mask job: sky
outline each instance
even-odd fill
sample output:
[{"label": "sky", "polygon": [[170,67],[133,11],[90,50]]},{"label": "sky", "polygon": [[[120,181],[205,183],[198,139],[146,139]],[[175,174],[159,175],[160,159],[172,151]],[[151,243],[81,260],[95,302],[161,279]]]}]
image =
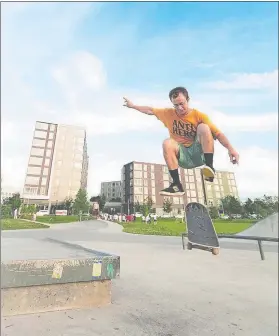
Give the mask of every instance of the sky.
[{"label": "sky", "polygon": [[124,107],[122,97],[126,96],[136,104],[157,107],[172,107],[167,94],[175,86],[186,86],[190,95],[190,106],[208,114],[211,120],[223,131],[240,155],[240,164],[236,167],[230,163],[226,149],[216,142],[215,153],[215,169],[235,171],[240,198],[278,195],[278,3],[259,2],[171,3],[126,2],[106,3],[82,3],[64,2],[39,3],[1,3],[1,96],[1,138],[2,142],[1,159],[2,188],[22,189],[36,120],[82,126],[86,127],[88,139],[89,165],[88,196],[98,195],[101,181],[120,180],[122,165],[132,161],[164,163],[162,152],[162,141],[168,137],[168,131],[156,117],[144,115]]}]

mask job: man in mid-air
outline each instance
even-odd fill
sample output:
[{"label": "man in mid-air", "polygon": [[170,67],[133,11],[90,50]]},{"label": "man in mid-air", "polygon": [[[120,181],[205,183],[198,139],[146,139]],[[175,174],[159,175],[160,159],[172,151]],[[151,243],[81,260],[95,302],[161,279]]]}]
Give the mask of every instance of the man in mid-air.
[{"label": "man in mid-air", "polygon": [[131,108],[148,115],[155,115],[165,126],[169,130],[170,138],[163,141],[163,154],[171,176],[173,181],[168,188],[163,189],[160,193],[161,195],[176,196],[181,196],[185,194],[184,190],[179,178],[178,167],[186,169],[191,169],[202,166],[202,170],[205,180],[213,182],[215,174],[215,169],[213,168],[214,140],[217,139],[228,151],[230,159],[233,164],[239,163],[239,155],[232,146],[224,134],[211,122],[206,114],[202,113],[196,109],[189,107],[189,95],[187,90],[183,87],[176,87],[169,92],[169,96],[174,108],[165,108],[161,109],[144,106],[139,106],[135,105],[125,97],[124,100],[124,106]]}]

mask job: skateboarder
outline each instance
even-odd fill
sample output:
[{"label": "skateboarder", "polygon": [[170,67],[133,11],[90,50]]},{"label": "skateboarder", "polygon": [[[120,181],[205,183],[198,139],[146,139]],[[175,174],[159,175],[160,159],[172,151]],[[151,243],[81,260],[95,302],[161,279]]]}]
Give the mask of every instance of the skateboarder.
[{"label": "skateboarder", "polygon": [[185,169],[192,169],[203,165],[202,172],[207,181],[213,182],[215,174],[215,170],[213,166],[214,144],[216,138],[228,151],[231,162],[234,164],[239,162],[239,156],[226,137],[210,120],[207,115],[193,108],[189,108],[189,95],[187,89],[183,87],[176,87],[169,92],[169,98],[173,105],[173,108],[154,108],[147,106],[138,106],[132,103],[131,101],[124,97],[124,106],[131,108],[148,115],[155,115],[165,126],[169,131],[170,137],[163,142],[163,154],[171,176],[173,181],[168,188],[163,189],[160,193],[161,195],[176,196],[181,196],[185,194],[184,190],[179,178],[178,168],[179,166]]}]

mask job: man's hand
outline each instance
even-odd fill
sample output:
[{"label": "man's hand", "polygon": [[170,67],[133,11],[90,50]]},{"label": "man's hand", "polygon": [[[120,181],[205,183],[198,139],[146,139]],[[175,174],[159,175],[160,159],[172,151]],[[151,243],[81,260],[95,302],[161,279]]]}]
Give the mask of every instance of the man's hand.
[{"label": "man's hand", "polygon": [[124,101],[123,107],[124,106],[125,106],[129,108],[133,108],[134,106],[134,104],[129,100],[125,97],[123,97]]},{"label": "man's hand", "polygon": [[228,155],[229,153],[230,161],[234,164],[239,164],[239,155],[234,149],[230,149],[232,150],[229,150]]}]

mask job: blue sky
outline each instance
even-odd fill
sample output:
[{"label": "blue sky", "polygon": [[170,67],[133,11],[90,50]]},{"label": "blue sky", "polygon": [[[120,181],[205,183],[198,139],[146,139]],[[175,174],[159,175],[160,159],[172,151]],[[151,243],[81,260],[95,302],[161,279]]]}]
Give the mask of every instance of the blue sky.
[{"label": "blue sky", "polygon": [[[278,156],[278,4],[258,2],[232,3],[130,3],[2,3],[2,124],[4,149],[2,155],[6,160],[2,167],[5,184],[18,188],[22,187],[35,119],[41,119],[52,122],[85,125],[88,132],[90,162],[89,194],[98,193],[100,181],[120,178],[120,168],[124,163],[135,160],[162,162],[161,142],[167,135],[167,131],[158,121],[123,108],[121,98],[126,95],[136,103],[157,106],[169,106],[168,93],[173,86],[182,85],[188,88],[191,98],[191,104],[209,115],[225,133],[240,153],[241,163],[236,172],[241,197],[278,192],[274,182],[277,178]],[[216,169],[233,169],[228,162],[226,150],[216,145]],[[15,163],[19,168],[17,180],[11,177],[10,172]],[[9,135],[14,131],[25,135],[24,141]],[[255,180],[261,180],[256,187]]]}]

